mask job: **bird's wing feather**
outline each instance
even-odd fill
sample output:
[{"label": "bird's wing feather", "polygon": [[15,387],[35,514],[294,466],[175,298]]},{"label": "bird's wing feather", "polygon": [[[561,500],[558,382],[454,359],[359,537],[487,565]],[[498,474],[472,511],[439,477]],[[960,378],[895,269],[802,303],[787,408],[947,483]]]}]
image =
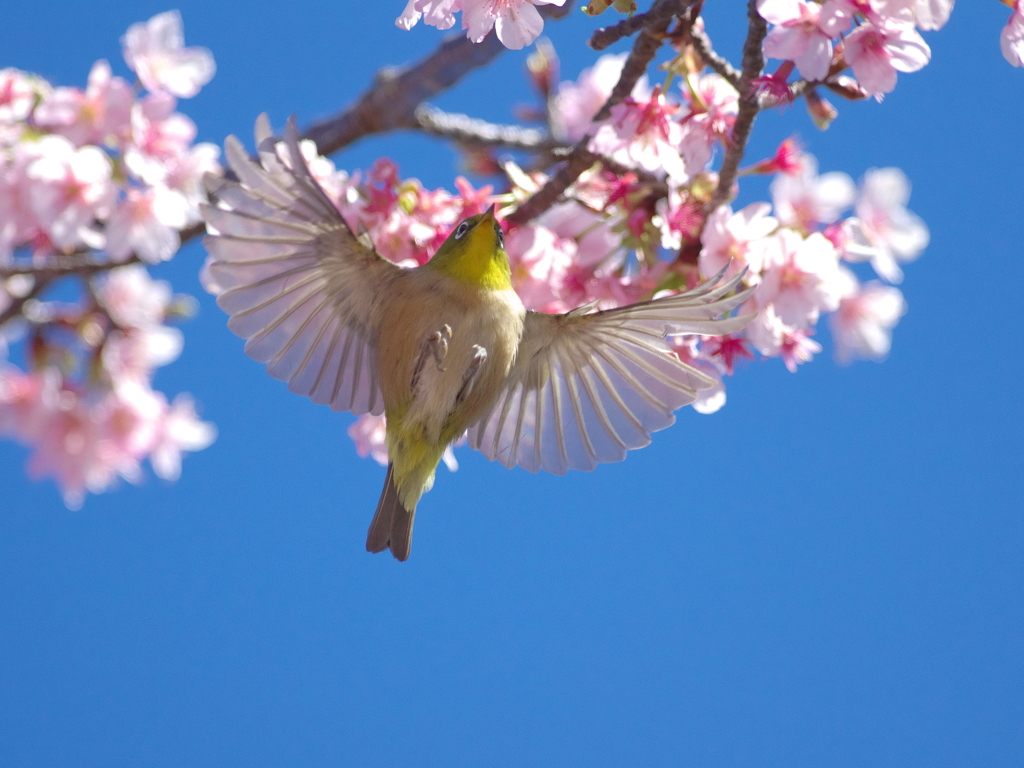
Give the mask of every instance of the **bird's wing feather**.
[{"label": "bird's wing feather", "polygon": [[715,385],[713,379],[675,357],[665,339],[666,335],[685,334],[724,335],[742,330],[753,316],[719,318],[745,301],[751,290],[734,293],[742,275],[723,282],[723,274],[686,293],[587,315],[587,307],[559,316],[528,311],[518,355],[505,388],[489,412],[469,430],[470,445],[509,467],[518,465],[534,473],[542,469],[560,475],[571,469],[590,470],[600,463],[621,461],[628,450],[648,445],[651,433],[674,423],[673,411],[696,400],[698,391]]},{"label": "bird's wing feather", "polygon": [[294,121],[290,119],[280,157],[265,114],[256,123],[256,141],[262,166],[254,162],[232,135],[225,143],[226,156],[239,181],[208,177],[207,182],[214,204],[202,209],[210,234],[204,241],[212,259],[210,274],[224,290],[216,301],[230,315],[229,328],[247,341],[245,352],[267,366],[268,374],[289,382],[289,389],[338,410],[379,414],[384,410],[377,377],[372,309],[389,282],[401,270],[375,253],[365,238],[357,238],[311,174],[300,150]]}]

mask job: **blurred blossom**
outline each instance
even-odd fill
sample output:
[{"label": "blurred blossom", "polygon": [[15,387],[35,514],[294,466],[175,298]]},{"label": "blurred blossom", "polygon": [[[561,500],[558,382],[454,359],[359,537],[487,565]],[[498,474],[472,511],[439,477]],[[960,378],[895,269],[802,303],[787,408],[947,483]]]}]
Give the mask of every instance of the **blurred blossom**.
[{"label": "blurred blossom", "polygon": [[[552,133],[558,140],[570,143],[578,142],[588,131],[592,120],[608,99],[620,76],[627,54],[606,54],[599,57],[592,67],[583,70],[575,82],[565,82],[561,83],[549,106]],[[649,98],[650,91],[645,74],[638,80],[630,96],[640,102]]]},{"label": "blurred blossom", "polygon": [[916,0],[914,7],[916,25],[923,30],[937,30],[942,28],[947,22],[953,8],[954,0]]},{"label": "blurred blossom", "polygon": [[679,148],[685,159],[686,173],[692,176],[704,171],[712,156],[713,145],[716,140],[725,143],[730,135],[738,112],[738,92],[720,75],[713,73],[698,77],[695,82],[685,81],[694,85],[692,93],[689,86],[684,86],[684,93],[689,105],[689,112],[683,117]]},{"label": "blurred blossom", "polygon": [[905,208],[910,196],[910,185],[904,173],[898,168],[870,169],[865,173],[855,208],[856,216],[844,222],[845,241],[843,256],[849,261],[870,261],[875,272],[889,283],[900,283],[904,277],[898,262],[908,262],[917,258],[929,242],[928,228],[921,219]]},{"label": "blurred blossom", "polygon": [[355,444],[356,451],[359,456],[365,458],[369,456],[382,466],[388,466],[388,456],[386,444],[386,420],[384,415],[362,414],[348,427],[348,434]]},{"label": "blurred blossom", "polygon": [[216,69],[213,57],[208,49],[196,47],[184,48],[183,24],[180,13],[175,10],[156,15],[147,22],[132,24],[121,41],[124,58],[129,67],[136,73],[143,86],[152,93],[163,91],[178,97],[187,98],[195,96],[203,86],[211,80]]},{"label": "blurred blossom", "polygon": [[451,28],[455,21],[454,13],[461,10],[462,0],[409,0],[403,13],[396,21],[396,26],[407,31],[413,27],[423,16],[425,24],[444,30]]},{"label": "blurred blossom", "polygon": [[0,69],[0,123],[12,123],[24,121],[31,112],[38,93],[42,91],[44,96],[49,89],[45,83],[19,70],[12,68]]},{"label": "blurred blossom", "polygon": [[199,420],[192,398],[185,394],[179,394],[168,408],[164,400],[164,411],[156,429],[150,461],[154,472],[160,478],[170,481],[177,480],[181,473],[181,459],[183,453],[203,450],[213,443],[217,434],[216,428],[212,423]]},{"label": "blurred blossom", "polygon": [[188,205],[183,196],[158,185],[145,191],[134,188],[128,190],[126,197],[110,217],[106,227],[107,249],[114,261],[123,262],[133,253],[148,263],[154,264],[170,259],[180,247],[179,230],[188,224]]},{"label": "blurred blossom", "polygon": [[750,324],[747,329],[747,336],[761,354],[770,357],[781,356],[788,370],[795,373],[799,364],[811,361],[814,355],[820,352],[822,348],[818,343],[809,338],[811,331],[792,327],[784,322],[777,314],[774,307],[769,304]]},{"label": "blurred blossom", "polygon": [[781,224],[805,231],[813,231],[818,224],[828,224],[839,218],[840,214],[852,204],[856,195],[856,188],[851,178],[843,172],[830,172],[819,176],[817,162],[813,156],[806,154],[802,156],[802,171],[797,174],[778,174],[769,186],[776,214]]},{"label": "blurred blossom", "polygon": [[577,249],[576,243],[568,238],[560,238],[544,226],[526,225],[512,231],[506,239],[506,246],[512,271],[513,286],[528,309],[544,311],[557,300],[555,289],[558,284],[564,282],[565,275],[573,264]]},{"label": "blurred blossom", "polygon": [[166,281],[153,279],[145,268],[139,265],[130,265],[111,270],[102,278],[96,281],[95,294],[115,323],[124,328],[143,328],[162,323],[172,296],[171,285]]},{"label": "blurred blossom", "polygon": [[131,120],[131,139],[124,153],[125,165],[134,176],[147,184],[163,183],[168,176],[170,166],[181,161],[182,157],[187,154],[197,133],[196,125],[188,118],[175,110],[177,102],[174,97],[164,93],[157,93],[145,97],[133,106]]},{"label": "blurred blossom", "polygon": [[1001,50],[1006,60],[1015,67],[1024,66],[1024,0],[1017,0],[1014,10],[1002,31],[1000,37]]},{"label": "blurred blossom", "polygon": [[95,146],[77,148],[63,136],[50,135],[42,138],[38,143],[39,156],[28,165],[25,175],[30,184],[28,192],[33,212],[52,243],[59,248],[73,248],[82,244],[99,245],[103,242],[91,229],[95,219],[108,215],[114,201],[116,189],[111,180],[112,169],[108,156]]},{"label": "blurred blossom", "polygon": [[58,87],[41,102],[34,112],[34,119],[36,123],[64,136],[77,146],[88,144],[103,144],[109,139],[119,143],[126,137],[130,129],[131,106],[135,98],[128,83],[119,77],[113,77],[108,61],[100,60],[95,63],[90,73],[86,90],[70,87]]},{"label": "blurred blossom", "polygon": [[843,299],[838,309],[830,318],[832,331],[835,342],[835,354],[840,363],[848,363],[856,357],[881,360],[888,354],[891,344],[891,331],[907,311],[906,303],[900,291],[896,288],[876,283],[868,283]]}]

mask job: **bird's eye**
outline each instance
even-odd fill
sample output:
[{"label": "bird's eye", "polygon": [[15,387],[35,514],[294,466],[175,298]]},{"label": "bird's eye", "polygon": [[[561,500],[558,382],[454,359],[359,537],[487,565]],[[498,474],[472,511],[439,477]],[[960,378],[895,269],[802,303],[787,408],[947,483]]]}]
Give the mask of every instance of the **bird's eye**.
[{"label": "bird's eye", "polygon": [[455,238],[459,239],[463,236],[469,231],[470,225],[468,221],[463,221],[459,226],[455,232]]},{"label": "bird's eye", "polygon": [[498,242],[500,247],[503,248],[505,247],[504,241],[504,237],[502,229],[500,227],[496,227],[497,233]]}]

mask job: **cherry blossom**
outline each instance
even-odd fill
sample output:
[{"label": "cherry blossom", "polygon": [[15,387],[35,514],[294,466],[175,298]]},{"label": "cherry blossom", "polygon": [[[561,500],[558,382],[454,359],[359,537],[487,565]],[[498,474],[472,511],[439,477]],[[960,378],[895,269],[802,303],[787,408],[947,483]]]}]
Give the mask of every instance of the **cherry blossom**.
[{"label": "cherry blossom", "polygon": [[[560,140],[572,143],[579,141],[589,130],[592,119],[606,102],[619,78],[627,55],[623,54],[606,54],[599,57],[593,66],[582,71],[575,82],[562,82],[550,103],[550,120],[554,136]],[[637,82],[630,96],[639,102],[650,98],[650,89],[645,74]]]},{"label": "cherry blossom", "polygon": [[12,123],[24,121],[32,111],[40,86],[45,90],[49,89],[37,79],[19,70],[12,68],[0,69],[0,123]]},{"label": "cherry blossom", "polygon": [[814,355],[822,350],[822,346],[809,337],[811,330],[803,328],[795,328],[785,323],[777,314],[774,306],[769,306],[752,321],[747,330],[747,336],[761,354],[771,357],[781,356],[788,370],[794,374],[799,364],[811,361]]},{"label": "cherry blossom", "polygon": [[180,13],[175,10],[156,15],[147,22],[132,24],[121,41],[125,61],[137,75],[145,88],[154,93],[162,91],[184,98],[194,97],[203,86],[211,80],[216,69],[213,57],[208,49],[196,47],[184,48],[183,24]]},{"label": "cherry blossom", "polygon": [[142,265],[129,265],[111,270],[103,278],[96,281],[94,293],[114,322],[124,328],[143,328],[162,323],[165,318],[172,296],[171,285],[166,281],[153,279]]},{"label": "cherry blossom", "polygon": [[762,18],[775,25],[764,40],[763,49],[767,57],[794,61],[802,77],[811,81],[823,80],[828,72],[832,57],[832,39],[837,33],[824,30],[819,23],[821,5],[803,0],[758,0],[757,9]]},{"label": "cherry blossom", "polygon": [[107,250],[114,261],[124,262],[133,252],[145,261],[153,264],[170,259],[181,245],[178,231],[188,224],[188,205],[183,196],[164,187],[158,186],[145,190],[130,188],[125,198],[110,217],[106,228]]},{"label": "cherry blossom", "polygon": [[830,316],[830,323],[835,343],[835,356],[842,363],[848,363],[855,357],[882,360],[888,353],[891,346],[891,330],[908,310],[902,294],[897,288],[872,282],[866,284],[854,293],[842,299],[836,312]]},{"label": "cherry blossom", "polygon": [[648,101],[639,101],[629,98],[611,108],[611,117],[598,123],[588,146],[595,153],[607,156],[626,167],[638,167],[652,173],[665,175],[681,184],[688,179],[686,168],[679,154],[678,147],[683,137],[682,127],[671,117],[679,111],[679,106],[668,102],[659,87],[655,87]]},{"label": "cherry blossom", "polygon": [[930,59],[931,52],[929,47],[916,31],[911,23],[889,19],[876,24],[869,21],[860,25],[845,38],[844,57],[851,66],[859,83],[878,100],[896,87],[897,71],[908,72],[917,71],[926,65]]},{"label": "cherry blossom", "polygon": [[914,10],[916,25],[922,30],[939,30],[946,24],[954,6],[954,0],[917,0],[914,4]]},{"label": "cherry blossom", "polygon": [[166,406],[155,432],[150,460],[154,473],[160,478],[170,481],[180,478],[182,453],[206,449],[215,441],[217,433],[216,427],[212,423],[199,420],[193,399],[189,395],[179,394],[170,406]]},{"label": "cherry blossom", "polygon": [[536,225],[527,225],[513,230],[506,239],[506,246],[512,271],[513,283],[524,304],[530,309],[545,311],[557,301],[556,286],[563,282],[576,257],[577,246],[574,240],[558,236],[547,227]]},{"label": "cherry blossom", "polygon": [[147,96],[133,106],[131,121],[131,140],[124,152],[125,165],[135,177],[147,184],[156,184],[165,182],[172,166],[181,162],[188,153],[197,132],[196,126],[189,118],[175,111],[177,100],[164,92]]},{"label": "cherry blossom", "polygon": [[454,13],[462,10],[462,0],[409,0],[405,9],[395,22],[398,27],[407,31],[411,29],[423,17],[425,24],[444,30],[451,28],[455,21]]},{"label": "cherry blossom", "polygon": [[696,399],[691,405],[696,412],[706,415],[712,414],[724,407],[727,399],[721,366],[704,352],[698,336],[670,336],[668,340],[673,351],[681,361],[696,368],[716,381],[715,385],[707,389],[699,391]]},{"label": "cherry blossom", "polygon": [[1006,60],[1015,67],[1024,66],[1024,0],[1017,0],[1012,14],[1000,35],[1000,43],[1002,52]]},{"label": "cherry blossom", "polygon": [[820,233],[813,233],[805,238],[791,229],[783,228],[774,235],[779,247],[770,251],[755,298],[757,305],[762,309],[772,303],[780,320],[788,326],[799,329],[806,329],[815,324],[821,311],[832,311],[836,309],[847,285],[839,269],[837,252],[833,244]]},{"label": "cherry blossom", "polygon": [[849,261],[870,261],[875,272],[890,283],[902,282],[903,275],[898,262],[908,262],[917,258],[929,242],[928,228],[921,219],[905,208],[910,196],[910,185],[904,173],[896,168],[870,169],[865,174],[855,208],[856,216],[844,222],[845,243],[843,257]]},{"label": "cherry blossom", "polygon": [[109,139],[119,142],[125,138],[130,129],[131,108],[135,97],[128,83],[121,78],[112,76],[110,65],[104,59],[95,63],[89,75],[87,88],[84,92],[78,88],[58,87],[42,101],[34,112],[35,122],[64,136],[77,146],[88,144],[103,144]]},{"label": "cherry blossom", "polygon": [[729,205],[720,206],[708,218],[702,236],[702,246],[698,264],[701,275],[706,278],[716,275],[728,265],[733,272],[747,268],[749,272],[746,279],[751,285],[756,283],[764,266],[770,250],[778,247],[776,240],[767,237],[778,228],[778,220],[770,215],[771,205],[760,202],[750,204],[735,214]]},{"label": "cherry blossom", "polygon": [[108,157],[99,149],[93,146],[77,148],[63,136],[50,135],[42,138],[38,143],[39,156],[26,168],[26,176],[32,183],[29,192],[32,210],[54,245],[60,248],[72,248],[83,243],[95,246],[102,244],[102,238],[90,229],[96,217],[104,218],[111,209],[116,190],[111,181],[112,169]]},{"label": "cherry blossom", "polygon": [[462,0],[462,21],[468,37],[474,42],[480,43],[493,27],[501,43],[509,49],[518,50],[532,43],[539,35],[543,28],[543,20],[535,6],[548,4],[562,6],[566,0]]},{"label": "cherry blossom", "polygon": [[856,188],[851,178],[846,173],[834,172],[818,175],[817,161],[813,156],[805,154],[801,159],[802,169],[800,173],[778,174],[770,186],[770,191],[777,216],[782,223],[788,226],[810,232],[819,224],[827,224],[837,220],[841,213],[853,203],[856,193]]},{"label": "cherry blossom", "polygon": [[683,93],[689,105],[689,112],[683,119],[679,150],[685,158],[686,172],[691,176],[703,172],[711,159],[713,143],[717,140],[725,142],[730,134],[738,112],[738,92],[720,75],[712,73],[693,80],[689,78]]}]

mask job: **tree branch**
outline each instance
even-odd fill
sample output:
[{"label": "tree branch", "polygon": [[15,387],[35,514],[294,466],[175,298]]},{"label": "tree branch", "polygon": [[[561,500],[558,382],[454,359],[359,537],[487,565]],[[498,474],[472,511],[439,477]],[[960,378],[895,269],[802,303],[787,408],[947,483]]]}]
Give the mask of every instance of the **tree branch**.
[{"label": "tree branch", "polygon": [[564,146],[544,131],[515,125],[505,125],[495,124],[463,114],[446,112],[428,104],[422,104],[414,112],[419,129],[430,135],[452,139],[461,144],[479,147],[500,147],[508,149],[542,152],[552,152]]},{"label": "tree branch", "polygon": [[731,198],[733,185],[748,142],[754,120],[759,110],[757,97],[752,87],[752,82],[764,69],[765,61],[762,51],[762,43],[767,33],[767,23],[758,14],[755,0],[748,0],[748,32],[743,51],[742,70],[737,87],[739,94],[739,105],[737,117],[733,129],[730,145],[725,154],[719,173],[719,182],[712,198],[705,208],[709,214]]},{"label": "tree branch", "polygon": [[704,31],[691,25],[690,32],[690,38],[694,48],[704,61],[706,65],[721,76],[738,90],[741,74],[740,70],[736,69],[732,64],[713,50],[710,39]]},{"label": "tree branch", "polygon": [[623,20],[612,26],[598,29],[591,36],[587,43],[590,48],[596,51],[603,50],[623,38],[630,36],[644,27],[647,23],[648,13],[642,13]]},{"label": "tree branch", "polygon": [[[661,45],[671,19],[697,0],[656,0],[646,15],[643,29],[637,38],[610,97],[594,118],[595,123],[610,116],[611,108],[625,99],[632,91],[637,81],[646,71]],[[564,163],[544,185],[506,218],[512,224],[522,224],[536,217],[552,206],[578,177],[599,159],[588,148],[590,136],[586,134],[574,147]]]}]

